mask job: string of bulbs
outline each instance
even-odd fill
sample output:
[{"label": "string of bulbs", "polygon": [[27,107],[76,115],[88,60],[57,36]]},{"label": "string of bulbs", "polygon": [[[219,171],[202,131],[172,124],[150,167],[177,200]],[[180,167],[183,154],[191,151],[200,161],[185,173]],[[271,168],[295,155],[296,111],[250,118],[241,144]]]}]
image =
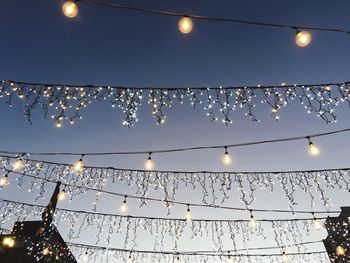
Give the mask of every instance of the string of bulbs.
[{"label": "string of bulbs", "polygon": [[[61,185],[65,188],[60,191],[58,198],[59,197],[60,202],[66,200],[69,193],[64,189],[68,188],[72,188],[83,189],[84,192],[89,191],[93,191],[99,194],[105,194],[122,197],[124,198],[122,203],[120,207],[121,212],[125,213],[129,210],[127,199],[141,200],[146,201],[165,203],[168,208],[171,205],[178,205],[187,206],[187,213],[190,206],[191,207],[197,207],[218,209],[238,211],[247,211],[247,208],[242,208],[229,206],[217,205],[209,205],[196,203],[164,200],[165,199],[146,197],[142,197],[134,195],[119,193],[91,187],[77,185],[73,185],[68,183],[61,182]],[[342,211],[315,211],[297,210],[289,211],[291,210],[269,209],[254,209],[256,208],[248,210],[252,214],[253,212],[266,213],[275,213],[312,214],[315,225],[319,225],[318,221],[324,218],[320,217],[316,218],[314,214],[338,214]],[[58,181],[47,178],[43,178],[38,176],[22,173],[11,170],[6,169],[6,173],[0,180],[0,187],[3,188],[9,185],[9,179],[8,177],[10,173],[18,174],[24,177],[33,178],[33,179],[45,181],[50,183],[57,184]],[[257,220],[262,222],[266,220],[265,219],[261,219]],[[307,220],[305,219],[298,219],[301,220]]]},{"label": "string of bulbs", "polygon": [[177,17],[179,17],[178,28],[181,33],[186,34],[191,33],[194,27],[193,20],[203,20],[215,22],[220,22],[240,24],[261,27],[285,29],[295,31],[295,43],[301,47],[306,47],[312,42],[312,34],[308,31],[318,31],[339,33],[350,34],[350,31],[341,29],[333,28],[314,27],[297,25],[271,23],[255,21],[235,19],[221,17],[205,16],[193,14],[187,14],[183,13],[146,8],[122,4],[113,3],[101,1],[85,0],[78,0],[74,1],[68,1],[63,4],[62,9],[65,16],[72,19],[78,15],[78,4],[81,3],[110,8],[126,10],[134,12],[140,12],[155,15]]},{"label": "string of bulbs", "polygon": [[201,146],[178,148],[159,150],[135,151],[106,152],[87,152],[83,153],[71,152],[30,152],[6,151],[0,150],[0,153],[17,155],[18,159],[13,166],[13,170],[17,171],[22,165],[24,155],[45,156],[55,156],[59,155],[64,156],[80,156],[80,158],[74,163],[73,168],[76,172],[82,172],[85,166],[83,159],[87,156],[97,156],[120,155],[143,155],[147,154],[148,156],[144,164],[145,171],[156,171],[154,159],[152,159],[152,155],[157,154],[162,154],[180,152],[201,150],[214,149],[224,149],[224,154],[221,160],[225,166],[232,165],[233,159],[228,150],[231,148],[243,147],[257,145],[275,143],[295,141],[303,140],[307,140],[308,144],[308,153],[312,156],[316,156],[320,154],[320,148],[310,139],[320,137],[329,136],[342,133],[349,132],[350,128],[346,129],[337,130],[333,131],[315,134],[282,138],[249,142],[243,143],[223,145]]}]

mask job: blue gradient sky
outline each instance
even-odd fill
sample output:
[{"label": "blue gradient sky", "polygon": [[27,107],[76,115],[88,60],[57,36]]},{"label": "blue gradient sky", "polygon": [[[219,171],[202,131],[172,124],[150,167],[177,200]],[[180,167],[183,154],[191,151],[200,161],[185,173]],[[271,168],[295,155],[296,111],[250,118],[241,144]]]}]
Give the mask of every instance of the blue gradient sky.
[{"label": "blue gradient sky", "polygon": [[[290,83],[316,83],[349,80],[350,36],[339,34],[313,32],[313,42],[308,48],[298,48],[294,43],[293,31],[199,21],[195,21],[193,34],[183,35],[177,31],[177,18],[153,16],[81,5],[79,17],[73,20],[66,19],[61,12],[61,1],[27,0],[2,0],[0,4],[0,79],[9,79],[21,81],[142,86],[248,85]],[[277,123],[270,118],[267,111],[262,110],[260,123],[253,123],[237,111],[233,116],[233,124],[227,127],[219,123],[211,123],[200,108],[192,112],[189,106],[179,105],[169,110],[166,125],[157,126],[151,116],[151,109],[146,105],[140,109],[138,125],[131,129],[122,127],[122,114],[105,105],[95,105],[85,110],[84,119],[71,126],[56,129],[50,120],[43,120],[40,111],[33,116],[33,126],[26,122],[20,107],[9,108],[2,102],[0,108],[0,148],[5,150],[34,151],[105,151],[170,148],[186,146],[236,143],[247,141],[308,134],[350,127],[350,117],[347,105],[341,105],[336,111],[340,121],[329,126],[313,115],[308,115],[300,105],[296,104],[281,111],[281,121]],[[329,1],[308,0],[282,1],[273,0],[261,1],[208,1],[141,1],[144,6],[208,15],[304,25],[349,28],[350,22],[349,10],[350,2],[345,0]],[[349,152],[350,142],[347,134],[315,140],[323,150],[321,156],[313,159],[306,154],[306,142],[299,142],[242,148],[234,151],[234,164],[230,169],[234,171],[244,171],[337,168],[349,166]],[[222,150],[196,153],[175,154],[156,157],[156,169],[183,170],[223,170],[221,163]],[[121,167],[142,168],[145,157],[128,157],[90,158],[86,161],[92,165],[110,165]],[[22,192],[13,185],[0,193],[0,197],[21,200],[34,200],[32,195]],[[256,203],[263,208],[288,208],[287,200],[280,200],[273,203],[263,196]],[[151,205],[145,209],[131,209],[130,213],[164,215],[165,211]],[[335,206],[348,205],[344,193],[331,192]],[[112,211],[120,200],[106,200],[101,205],[101,210]],[[131,189],[118,185],[111,188],[127,193]],[[191,198],[191,192],[184,190],[182,201]],[[310,208],[301,196],[300,208]],[[82,203],[73,203],[66,206],[81,208]],[[205,211],[197,211],[202,217],[211,215]],[[181,218],[183,211],[179,210],[174,213]],[[140,4],[139,1],[127,1],[132,4]],[[185,247],[191,245],[190,241],[185,241]],[[235,205],[237,201],[233,201],[228,205]],[[264,245],[258,242],[254,246]]]}]

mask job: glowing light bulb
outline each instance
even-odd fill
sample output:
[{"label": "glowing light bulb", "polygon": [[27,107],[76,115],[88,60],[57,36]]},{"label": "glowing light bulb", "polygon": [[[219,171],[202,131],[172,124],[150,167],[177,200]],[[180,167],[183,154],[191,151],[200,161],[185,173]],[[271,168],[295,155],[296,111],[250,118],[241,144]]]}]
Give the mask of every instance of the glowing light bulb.
[{"label": "glowing light bulb", "polygon": [[49,255],[50,251],[48,248],[44,248],[46,249],[43,249],[42,254],[45,256]]},{"label": "glowing light bulb", "polygon": [[56,128],[62,128],[62,123],[61,122],[57,122],[56,124]]},{"label": "glowing light bulb", "polygon": [[84,168],[83,157],[83,155],[79,160],[75,162],[73,168],[75,172],[82,172]]},{"label": "glowing light bulb", "polygon": [[192,220],[192,216],[189,205],[187,205],[188,207],[186,213],[185,218],[187,222],[191,222]]},{"label": "glowing light bulb", "polygon": [[255,217],[253,215],[252,211],[249,212],[251,213],[250,222],[249,223],[251,228],[255,228],[256,226],[256,222],[257,224]]},{"label": "glowing light bulb", "polygon": [[149,156],[145,163],[144,168],[147,170],[153,170],[154,166],[154,163],[151,157],[151,154],[153,153],[149,153]]},{"label": "glowing light bulb", "polygon": [[77,16],[78,12],[78,7],[76,3],[72,1],[68,1],[63,4],[62,9],[63,12],[66,17],[73,18]]},{"label": "glowing light bulb", "polygon": [[283,263],[288,263],[289,261],[288,255],[284,252],[283,251],[282,258]]},{"label": "glowing light bulb", "polygon": [[321,221],[315,218],[313,221],[313,224],[316,230],[319,231],[323,228],[323,225]]},{"label": "glowing light bulb", "polygon": [[9,184],[8,175],[9,174],[5,174],[0,180],[0,187],[2,188],[8,185]]},{"label": "glowing light bulb", "polygon": [[311,34],[307,31],[298,31],[296,34],[295,38],[295,42],[298,46],[302,47],[306,47],[307,46],[311,43],[312,39],[312,38]]},{"label": "glowing light bulb", "polygon": [[175,263],[181,263],[180,257],[178,255],[175,260]]},{"label": "glowing light bulb", "polygon": [[82,258],[83,263],[84,262],[88,262],[89,260],[88,254],[86,251]]},{"label": "glowing light bulb", "polygon": [[9,248],[13,248],[15,245],[15,239],[12,237],[5,237],[2,242],[2,245],[5,247]]},{"label": "glowing light bulb", "polygon": [[131,255],[127,258],[126,263],[132,263],[133,261]]},{"label": "glowing light bulb", "polygon": [[181,18],[178,24],[179,29],[181,33],[186,34],[190,33],[192,31],[193,27],[193,23],[190,17],[186,16],[182,18]]},{"label": "glowing light bulb", "polygon": [[232,164],[232,158],[230,154],[229,154],[226,145],[225,148],[225,152],[222,160],[224,165],[226,165],[227,166]]},{"label": "glowing light bulb", "polygon": [[64,201],[66,199],[67,195],[65,191],[66,190],[63,190],[59,192],[58,196],[58,200],[60,201]]},{"label": "glowing light bulb", "polygon": [[121,206],[121,208],[120,208],[123,213],[127,212],[128,210],[128,206],[126,198],[127,200],[127,196],[125,196],[125,198]]},{"label": "glowing light bulb", "polygon": [[23,161],[22,158],[18,158],[20,159],[15,160],[12,165],[13,170],[16,171],[20,170],[21,169],[23,165]]},{"label": "glowing light bulb", "polygon": [[234,258],[230,255],[229,257],[228,255],[227,262],[228,263],[234,263]]},{"label": "glowing light bulb", "polygon": [[320,150],[317,145],[316,145],[312,142],[311,142],[309,138],[309,144],[308,149],[309,155],[314,156],[316,156],[320,154]]},{"label": "glowing light bulb", "polygon": [[341,246],[339,244],[336,248],[336,252],[337,256],[344,256],[346,252],[345,253],[345,249]]}]

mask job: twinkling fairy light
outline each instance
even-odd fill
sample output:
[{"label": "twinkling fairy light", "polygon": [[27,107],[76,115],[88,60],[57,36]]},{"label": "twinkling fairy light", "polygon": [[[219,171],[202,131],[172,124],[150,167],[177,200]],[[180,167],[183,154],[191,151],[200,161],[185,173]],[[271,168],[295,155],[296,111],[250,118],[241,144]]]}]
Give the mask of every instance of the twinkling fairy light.
[{"label": "twinkling fairy light", "polygon": [[[213,206],[223,204],[229,197],[229,193],[236,189],[240,195],[240,199],[247,210],[252,208],[258,191],[274,192],[279,185],[289,203],[289,207],[292,212],[297,204],[296,196],[303,192],[309,197],[312,206],[317,202],[321,202],[328,212],[333,206],[327,194],[327,189],[336,189],[346,191],[350,191],[350,169],[340,169],[309,171],[267,172],[186,172],[164,171],[128,170],[122,169],[84,166],[83,170],[77,173],[72,169],[73,165],[43,161],[34,160],[25,156],[23,162],[20,173],[27,175],[38,176],[55,182],[60,181],[66,185],[71,185],[66,190],[73,196],[83,192],[80,186],[90,187],[103,190],[106,182],[119,182],[134,186],[141,200],[146,205],[146,199],[153,190],[163,193],[165,201],[171,202],[176,200],[176,195],[182,186],[194,188],[202,192],[202,203]],[[15,157],[0,155],[0,168],[5,175],[11,169],[12,165],[18,159]],[[44,197],[47,181],[41,181],[37,186],[34,178],[29,191],[33,191],[36,185],[39,189],[38,198]],[[11,184],[10,175],[8,179]]]},{"label": "twinkling fairy light", "polygon": [[[121,237],[124,241],[124,249],[135,250],[146,232],[153,236],[153,246],[155,250],[162,250],[173,238],[175,243],[175,249],[185,233],[189,233],[192,239],[205,238],[210,238],[215,251],[222,251],[227,250],[228,245],[236,250],[240,248],[244,249],[248,249],[249,242],[258,238],[264,240],[270,236],[274,236],[274,241],[278,247],[287,247],[292,242],[294,247],[300,252],[305,252],[307,243],[303,243],[303,238],[308,237],[315,231],[313,224],[313,218],[303,218],[264,220],[257,220],[254,229],[250,228],[250,220],[227,220],[193,219],[190,222],[185,219],[132,216],[73,210],[58,208],[56,210],[54,222],[57,226],[64,225],[64,229],[67,229],[67,241],[72,242],[79,239],[83,233],[88,232],[95,235],[95,244],[106,244],[110,247],[112,237]],[[23,221],[28,218],[39,217],[44,207],[39,205],[0,199],[0,227],[4,228],[7,225],[15,221]],[[154,233],[163,233],[160,235],[154,235]],[[325,217],[318,220],[324,221]],[[229,239],[230,244],[226,243]]]},{"label": "twinkling fairy light", "polygon": [[148,98],[148,103],[152,108],[152,114],[158,124],[164,123],[166,119],[165,110],[174,106],[174,102],[187,103],[187,100],[193,108],[201,107],[205,110],[208,117],[213,121],[218,120],[221,114],[221,121],[227,125],[233,122],[232,113],[237,110],[244,110],[247,117],[255,121],[259,120],[255,113],[255,108],[261,104],[265,104],[271,111],[271,115],[276,121],[280,119],[281,110],[293,102],[298,102],[303,105],[308,113],[313,113],[328,123],[336,121],[335,108],[340,102],[350,103],[350,82],[328,84],[267,86],[245,87],[229,87],[207,88],[203,87],[189,88],[134,88],[110,86],[90,86],[26,83],[11,81],[1,81],[0,86],[0,95],[10,106],[17,105],[16,100],[22,101],[24,108],[24,114],[30,123],[32,114],[37,109],[42,109],[46,118],[49,114],[55,122],[57,127],[61,128],[65,121],[72,124],[77,120],[82,118],[81,114],[83,109],[94,103],[103,102],[120,109],[126,115],[122,124],[130,128],[138,121],[137,112],[144,98]]}]

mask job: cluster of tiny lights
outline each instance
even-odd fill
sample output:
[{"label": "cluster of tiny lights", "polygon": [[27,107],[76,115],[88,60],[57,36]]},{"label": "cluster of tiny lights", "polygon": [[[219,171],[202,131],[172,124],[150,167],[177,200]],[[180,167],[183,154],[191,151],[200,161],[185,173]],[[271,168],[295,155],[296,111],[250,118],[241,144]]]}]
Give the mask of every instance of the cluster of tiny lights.
[{"label": "cluster of tiny lights", "polygon": [[[311,33],[305,30],[298,30],[296,27],[295,43],[300,47],[304,47],[308,46],[311,42],[312,41],[312,37]],[[191,17],[186,15],[181,18],[180,19],[178,23],[178,28],[180,32],[184,34],[188,34],[192,32],[193,28],[193,22],[191,18]],[[68,1],[63,4],[62,9],[63,12],[66,17],[71,18],[75,18],[78,14],[78,6],[76,2],[70,1]],[[60,124],[57,125],[60,126]]]}]

